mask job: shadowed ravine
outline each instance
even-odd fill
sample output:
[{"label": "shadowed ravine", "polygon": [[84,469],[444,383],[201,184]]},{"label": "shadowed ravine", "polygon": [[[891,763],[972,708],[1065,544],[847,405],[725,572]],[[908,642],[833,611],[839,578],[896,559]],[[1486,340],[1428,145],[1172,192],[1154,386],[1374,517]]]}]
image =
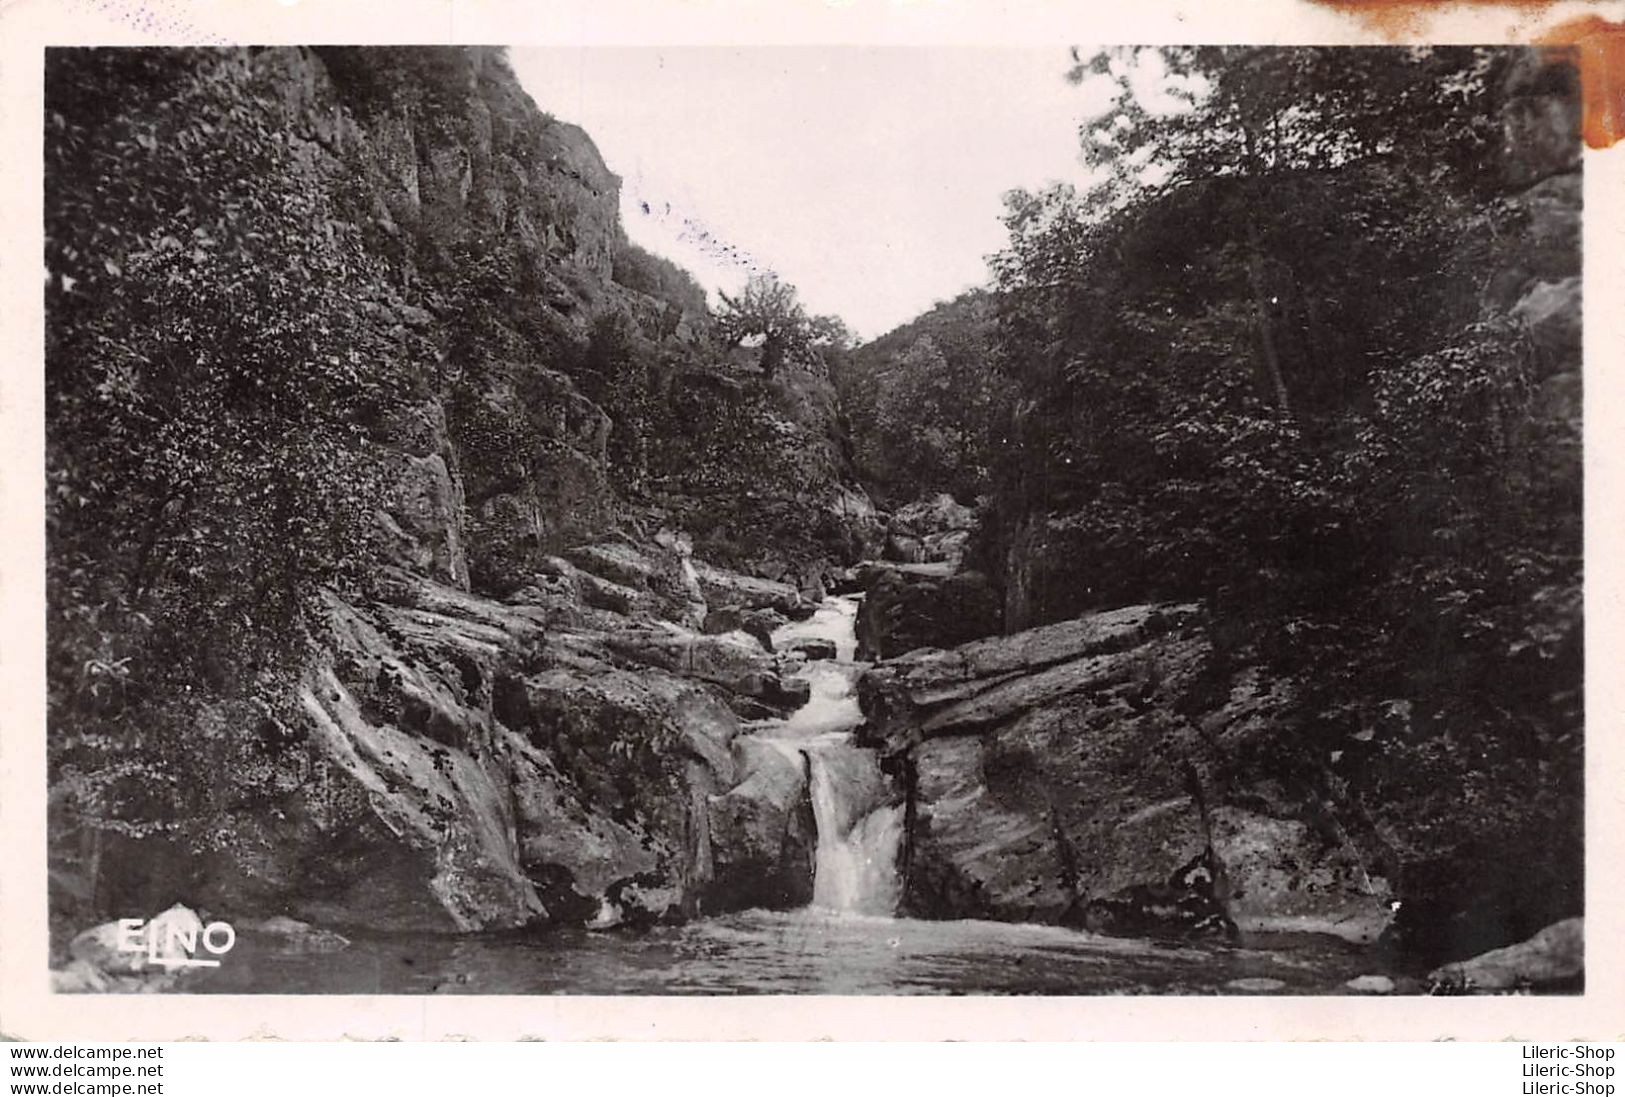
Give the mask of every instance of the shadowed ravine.
[{"label": "shadowed ravine", "polygon": [[[869,340],[847,326],[892,289],[932,297],[905,269],[851,268],[871,209],[841,208],[819,230],[849,318],[818,314],[765,252],[739,291],[724,293],[633,242],[613,156],[525,79],[542,62],[498,47],[47,50],[44,76],[46,745],[50,984],[58,993],[216,990],[1276,992],[1579,991],[1584,973],[1583,82],[1557,53],[1469,47],[1414,51],[1166,47],[1055,55],[1020,78],[1115,83],[1113,105],[1076,135],[1104,190],[1042,187],[1016,167],[988,280]],[[235,926],[241,944],[218,971],[153,971],[122,931],[132,918],[180,954],[215,920]],[[685,92],[665,73],[614,83],[627,102]],[[1143,98],[1164,77],[1194,93],[1171,115]],[[762,211],[804,220],[813,208],[769,187]],[[944,246],[986,238],[951,216],[930,227]],[[854,167],[886,174],[906,164],[864,154]]]}]

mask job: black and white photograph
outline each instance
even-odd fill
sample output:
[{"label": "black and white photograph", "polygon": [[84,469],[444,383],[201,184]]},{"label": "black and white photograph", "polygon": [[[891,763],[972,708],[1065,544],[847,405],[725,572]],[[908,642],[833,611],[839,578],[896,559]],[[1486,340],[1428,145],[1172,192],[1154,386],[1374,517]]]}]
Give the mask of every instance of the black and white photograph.
[{"label": "black and white photograph", "polygon": [[1584,994],[1587,830],[1582,437],[1582,83],[1574,50],[1529,46],[1090,45],[1080,38],[1033,46],[56,46],[43,51],[44,718],[49,977],[53,994],[731,996],[1427,996]]}]

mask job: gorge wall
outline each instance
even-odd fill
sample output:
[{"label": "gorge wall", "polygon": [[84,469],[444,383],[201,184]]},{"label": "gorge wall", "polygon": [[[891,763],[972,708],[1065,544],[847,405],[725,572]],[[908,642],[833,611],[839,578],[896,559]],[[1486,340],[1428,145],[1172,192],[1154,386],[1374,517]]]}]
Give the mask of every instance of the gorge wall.
[{"label": "gorge wall", "polygon": [[[995,585],[997,610],[982,610],[927,567],[902,564],[874,573],[864,618],[880,663],[863,685],[869,737],[909,786],[906,906],[916,914],[1044,921],[1173,934],[1218,927],[1326,931],[1439,960],[1508,944],[1583,910],[1579,575],[1581,170],[1574,74],[1564,57],[1528,52],[1493,68],[1460,175],[1439,168],[1439,145],[1311,169],[1296,164],[1194,179],[1149,196],[1143,211],[1103,225],[1094,263],[1066,273],[1084,231],[1025,243],[1045,281],[998,298],[1001,328],[978,320],[972,303],[939,307],[933,323],[977,329],[1008,383],[1008,410],[988,434],[1008,443],[963,569],[953,577],[967,592]],[[1257,269],[1272,309],[1254,310],[1245,263],[1248,217],[1275,224]],[[1416,275],[1402,249],[1371,268],[1360,255],[1394,231],[1429,256]],[[1346,342],[1331,330],[1336,309],[1385,301]],[[1259,383],[1267,323],[1290,401]],[[933,368],[916,346],[883,359],[891,371]],[[1429,178],[1448,197],[1435,207],[1402,195]],[[1429,316],[1405,318],[1401,297],[1431,293]],[[1426,212],[1404,230],[1385,222],[1401,209]],[[1364,288],[1346,293],[1335,280],[1351,270]]]},{"label": "gorge wall", "polygon": [[[873,507],[845,480],[830,383],[807,363],[767,378],[712,337],[704,293],[687,275],[629,243],[618,221],[619,182],[584,132],[538,111],[497,49],[55,50],[48,64],[48,226],[54,655],[61,670],[53,697],[53,910],[66,920],[174,901],[382,928],[480,929],[595,917],[657,918],[737,905],[750,887],[711,846],[708,798],[739,783],[731,745],[741,718],[779,714],[802,699],[760,640],[736,628],[748,616],[763,630],[810,609],[829,570],[853,563],[873,536]],[[233,429],[269,440],[265,463],[231,483]],[[130,422],[185,434],[148,453]],[[284,591],[292,608],[276,618],[253,593]],[[258,507],[266,474],[289,493]],[[130,776],[155,777],[156,796]]]}]

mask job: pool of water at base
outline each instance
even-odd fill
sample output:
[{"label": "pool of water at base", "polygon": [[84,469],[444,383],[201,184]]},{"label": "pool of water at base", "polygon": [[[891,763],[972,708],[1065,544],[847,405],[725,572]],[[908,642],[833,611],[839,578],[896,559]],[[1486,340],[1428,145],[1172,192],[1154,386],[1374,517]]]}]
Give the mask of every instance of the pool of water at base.
[{"label": "pool of water at base", "polygon": [[350,947],[334,953],[293,955],[247,935],[218,968],[190,976],[182,991],[193,993],[715,995],[746,994],[1019,994],[1060,995],[1269,993],[1295,995],[1348,993],[1343,984],[1354,976],[1379,972],[1372,958],[1336,940],[1250,942],[1247,947],[1105,938],[1055,927],[975,921],[924,921],[807,911],[750,911],[637,932],[564,929],[531,934],[354,936]]}]

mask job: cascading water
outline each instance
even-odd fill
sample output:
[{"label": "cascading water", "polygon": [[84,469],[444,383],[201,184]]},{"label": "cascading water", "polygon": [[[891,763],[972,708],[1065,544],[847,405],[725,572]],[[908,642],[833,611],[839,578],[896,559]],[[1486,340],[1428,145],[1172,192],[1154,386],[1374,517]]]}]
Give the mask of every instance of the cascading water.
[{"label": "cascading water", "polygon": [[762,736],[805,759],[817,833],[813,907],[834,912],[889,916],[895,912],[900,892],[897,862],[903,836],[903,807],[895,803],[875,753],[852,743],[852,731],[863,719],[855,694],[855,684],[862,667],[854,662],[857,602],[851,598],[828,598],[810,620],[786,625],[774,633],[775,648],[784,649],[804,639],[833,640],[837,659],[811,662],[800,674],[812,687],[808,703]]},{"label": "cascading water", "polygon": [[903,813],[902,805],[882,805],[853,818],[853,805],[867,799],[855,797],[842,771],[851,764],[879,769],[871,752],[837,743],[808,751],[811,795],[818,834],[815,868],[813,906],[828,910],[873,915],[894,915],[901,888],[896,865],[902,837]]}]

